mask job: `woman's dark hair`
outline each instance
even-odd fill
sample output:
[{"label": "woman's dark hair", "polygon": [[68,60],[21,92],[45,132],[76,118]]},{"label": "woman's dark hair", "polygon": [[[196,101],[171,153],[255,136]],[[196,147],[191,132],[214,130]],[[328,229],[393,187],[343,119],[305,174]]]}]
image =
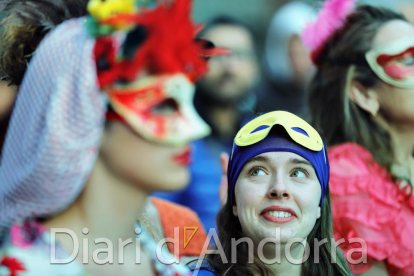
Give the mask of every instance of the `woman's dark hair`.
[{"label": "woman's dark hair", "polygon": [[350,99],[349,92],[353,80],[366,88],[372,88],[379,84],[380,80],[370,68],[365,58],[365,54],[372,48],[373,40],[379,29],[388,22],[394,20],[406,20],[403,15],[384,8],[369,6],[359,6],[353,13],[349,15],[344,26],[336,32],[325,46],[317,60],[318,69],[310,85],[309,100],[313,126],[321,131],[329,146],[347,142],[354,142],[364,147],[371,152],[375,160],[392,174],[391,169],[394,159],[394,153],[392,148],[390,134],[374,120],[370,114],[363,110]]},{"label": "woman's dark hair", "polygon": [[[328,186],[327,194],[324,200],[320,218],[317,221],[313,229],[307,238],[307,241],[310,247],[310,255],[306,262],[302,265],[302,276],[350,276],[351,272],[341,251],[338,247],[335,252],[331,252],[333,238],[331,210],[331,203]],[[208,255],[207,259],[216,275],[237,276],[251,276],[255,275],[274,276],[274,272],[269,270],[258,258],[255,258],[254,264],[249,264],[248,259],[249,255],[247,243],[240,243],[237,247],[237,259],[235,264],[231,262],[224,264],[219,254]],[[232,238],[238,240],[244,237],[239,219],[233,213],[233,209],[228,200],[220,211],[217,217],[217,227],[219,231],[218,236],[227,260],[231,260],[232,252],[232,248],[231,244]],[[319,260],[317,264],[314,253],[315,239],[321,241],[326,238],[328,241],[319,247]],[[331,258],[337,261],[331,264]]]},{"label": "woman's dark hair", "polygon": [[0,34],[0,65],[1,77],[5,80],[9,81],[9,85],[20,85],[27,67],[28,61],[36,49],[40,42],[49,31],[64,21],[69,19],[83,16],[87,14],[86,6],[89,0],[5,0],[0,3],[0,12],[10,13],[0,24],[1,29]]}]

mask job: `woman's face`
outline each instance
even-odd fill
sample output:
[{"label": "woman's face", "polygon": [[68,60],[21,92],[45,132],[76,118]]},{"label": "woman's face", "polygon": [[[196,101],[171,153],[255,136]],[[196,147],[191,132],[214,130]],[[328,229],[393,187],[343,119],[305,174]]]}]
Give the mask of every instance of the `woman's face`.
[{"label": "woman's face", "polygon": [[120,177],[139,186],[147,192],[173,190],[183,188],[189,181],[189,172],[188,167],[191,162],[191,150],[189,143],[194,140],[205,137],[209,132],[209,127],[199,116],[195,110],[193,104],[194,84],[190,82],[184,74],[177,74],[166,76],[149,76],[146,71],[142,71],[137,77],[136,81],[120,87],[115,86],[108,94],[112,105],[126,119],[122,122],[110,121],[105,129],[102,141],[101,156],[106,163],[109,170]]},{"label": "woman's face", "polygon": [[239,218],[244,235],[252,239],[255,244],[266,238],[275,238],[276,228],[280,226],[280,243],[286,243],[293,238],[301,238],[306,239],[320,216],[321,187],[314,168],[310,162],[299,155],[289,152],[268,152],[255,156],[245,163],[236,183],[235,190],[236,203],[233,207],[233,214]]},{"label": "woman's face", "polygon": [[[380,109],[379,112],[386,121],[391,124],[403,126],[404,125],[412,126],[414,123],[414,88],[405,89],[393,86],[381,80],[378,85],[373,89],[376,94]],[[414,36],[414,26],[407,22],[400,20],[394,20],[387,23],[378,30],[373,42],[373,47],[377,47],[385,45],[402,38]],[[414,67],[414,55],[410,55],[402,58],[398,62],[408,67]]]},{"label": "woman's face", "polygon": [[124,123],[116,122],[109,122],[105,129],[100,152],[100,156],[112,174],[131,183],[139,185],[139,188],[149,192],[157,190],[174,190],[182,188],[189,182],[189,174],[188,167],[190,160],[190,148],[188,145],[182,146],[167,146],[148,141],[142,138]]}]

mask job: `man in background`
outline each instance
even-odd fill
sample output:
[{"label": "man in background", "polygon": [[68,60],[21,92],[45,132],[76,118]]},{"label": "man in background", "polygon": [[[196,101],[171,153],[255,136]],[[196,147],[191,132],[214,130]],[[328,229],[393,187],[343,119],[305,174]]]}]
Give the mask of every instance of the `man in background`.
[{"label": "man in background", "polygon": [[191,167],[192,179],[187,189],[173,194],[155,194],[158,196],[191,208],[199,215],[207,231],[216,226],[215,219],[220,206],[219,189],[222,173],[222,167],[220,161],[220,153],[225,152],[230,153],[234,137],[244,121],[252,116],[256,101],[256,96],[252,93],[253,87],[257,82],[259,73],[256,42],[254,33],[247,25],[233,18],[222,16],[214,19],[207,25],[199,37],[209,40],[217,46],[230,49],[232,53],[227,56],[213,57],[209,62],[209,73],[197,83],[197,89],[194,101],[197,110],[202,117],[212,127],[212,134],[208,137],[195,143],[193,149],[193,163]]}]

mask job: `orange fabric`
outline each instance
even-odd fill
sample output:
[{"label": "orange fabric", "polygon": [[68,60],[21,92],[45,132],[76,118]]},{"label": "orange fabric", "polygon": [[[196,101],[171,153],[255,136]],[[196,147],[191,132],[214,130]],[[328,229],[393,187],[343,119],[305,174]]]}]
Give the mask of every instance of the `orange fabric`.
[{"label": "orange fabric", "polygon": [[[196,213],[188,208],[159,198],[151,197],[152,202],[155,206],[160,216],[165,238],[174,238],[174,228],[179,227],[179,256],[175,256],[179,258],[183,256],[198,256],[201,254],[203,246],[207,237],[206,233]],[[198,229],[186,248],[184,250],[184,235],[185,227],[198,227]],[[168,248],[171,253],[174,254],[174,246],[172,243],[168,243]],[[187,230],[186,239],[188,240],[194,231],[195,230]]]}]

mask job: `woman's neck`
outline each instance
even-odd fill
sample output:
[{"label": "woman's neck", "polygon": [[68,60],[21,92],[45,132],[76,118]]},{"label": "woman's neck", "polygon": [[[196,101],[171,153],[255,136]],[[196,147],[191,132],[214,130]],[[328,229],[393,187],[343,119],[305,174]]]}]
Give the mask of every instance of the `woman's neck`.
[{"label": "woman's neck", "polygon": [[268,247],[265,246],[263,252],[264,257],[268,260],[276,260],[277,262],[273,264],[267,265],[276,275],[281,276],[297,276],[301,275],[302,269],[302,261],[305,251],[304,246],[298,243],[294,243],[291,247],[289,251],[289,255],[286,255],[285,244],[281,244],[280,249],[275,248],[274,244],[268,244]]},{"label": "woman's neck", "polygon": [[401,172],[402,176],[411,177],[411,183],[414,183],[414,155],[413,157],[414,149],[414,126],[408,127],[394,127],[390,128],[390,132],[396,165],[396,170]]},{"label": "woman's neck", "polygon": [[414,150],[414,127],[411,125],[389,124],[382,118],[379,115],[377,118],[377,122],[385,128],[389,132],[391,139],[391,143],[393,150],[395,166],[396,169],[401,172],[406,172],[411,174],[411,180],[414,184],[414,156],[413,158]]},{"label": "woman's neck", "polygon": [[411,129],[397,129],[390,131],[390,135],[391,135],[394,152],[395,159],[397,163],[402,164],[409,164],[413,158],[414,146],[414,126],[412,126]]},{"label": "woman's neck", "polygon": [[[84,238],[88,238],[90,245],[94,246],[94,240],[98,238],[105,238],[111,241],[114,246],[115,252],[118,247],[119,239],[123,241],[130,239],[135,240],[135,225],[139,216],[143,210],[146,202],[147,192],[139,189],[137,184],[129,183],[111,174],[99,157],[96,163],[82,193],[74,203],[64,212],[44,223],[48,228],[66,228],[72,230],[78,237],[80,242]],[[71,250],[70,244],[74,243],[62,237],[60,241],[65,249]],[[81,231],[86,227],[90,232],[86,235]],[[93,248],[89,248],[89,252],[93,252]]]}]

